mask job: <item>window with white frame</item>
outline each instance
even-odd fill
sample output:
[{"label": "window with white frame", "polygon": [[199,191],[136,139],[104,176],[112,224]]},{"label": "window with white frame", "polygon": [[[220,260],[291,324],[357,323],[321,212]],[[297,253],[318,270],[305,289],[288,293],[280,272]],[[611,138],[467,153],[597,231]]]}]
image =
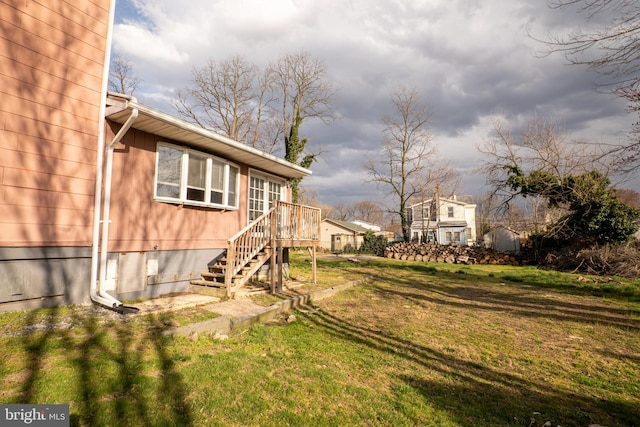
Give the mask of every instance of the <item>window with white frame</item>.
[{"label": "window with white frame", "polygon": [[425,220],[429,220],[430,216],[430,212],[429,207],[423,207],[422,210],[422,219]]},{"label": "window with white frame", "polygon": [[235,165],[217,157],[187,148],[165,143],[157,143],[155,196],[157,200],[169,202],[221,208],[238,208],[238,200],[239,168]]},{"label": "window with white frame", "polygon": [[283,179],[268,175],[255,172],[250,172],[249,185],[249,221],[253,221],[268,211],[272,207],[275,200],[284,200],[285,181]]},{"label": "window with white frame", "polygon": [[449,206],[448,209],[448,218],[453,218],[454,216],[454,208],[453,206]]}]

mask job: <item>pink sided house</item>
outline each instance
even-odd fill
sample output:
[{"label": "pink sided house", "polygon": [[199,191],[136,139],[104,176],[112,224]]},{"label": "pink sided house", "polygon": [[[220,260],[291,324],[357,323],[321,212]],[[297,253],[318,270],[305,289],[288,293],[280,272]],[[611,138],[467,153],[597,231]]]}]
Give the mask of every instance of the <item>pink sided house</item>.
[{"label": "pink sided house", "polygon": [[310,171],[195,126],[141,104],[131,97],[106,93],[114,0],[27,1],[23,2],[0,0],[0,159],[0,311],[90,301],[112,308],[125,309],[120,300],[151,297],[201,286],[217,287],[230,296],[257,272],[268,267],[273,292],[279,290],[277,272],[290,246],[315,247],[319,246],[320,210],[290,203],[289,179],[309,175]]}]

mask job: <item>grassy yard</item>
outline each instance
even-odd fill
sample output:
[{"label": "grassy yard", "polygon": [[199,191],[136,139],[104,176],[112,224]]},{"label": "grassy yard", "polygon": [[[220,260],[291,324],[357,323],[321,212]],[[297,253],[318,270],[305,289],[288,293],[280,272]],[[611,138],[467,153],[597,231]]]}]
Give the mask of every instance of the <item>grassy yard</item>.
[{"label": "grassy yard", "polygon": [[[304,253],[292,254],[291,276],[303,282],[297,293],[368,277],[366,282],[298,311],[271,324],[261,325],[225,340],[202,335],[195,342],[162,334],[172,326],[208,316],[193,309],[188,312],[122,319],[117,316],[101,316],[87,309],[67,308],[0,315],[0,403],[70,403],[72,425],[189,426],[405,426],[543,426],[548,420],[552,426],[640,426],[640,282],[588,278],[525,267],[442,265],[374,259],[356,263],[335,256],[318,260],[319,285],[303,284],[310,276],[310,264]],[[266,304],[275,297],[260,299]]]}]

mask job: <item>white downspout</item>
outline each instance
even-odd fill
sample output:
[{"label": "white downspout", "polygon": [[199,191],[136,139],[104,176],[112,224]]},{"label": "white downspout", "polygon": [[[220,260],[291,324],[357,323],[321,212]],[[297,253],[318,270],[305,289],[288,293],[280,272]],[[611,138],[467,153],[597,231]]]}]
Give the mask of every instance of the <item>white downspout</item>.
[{"label": "white downspout", "polygon": [[122,306],[120,301],[105,292],[101,291],[98,285],[98,248],[100,241],[100,225],[103,171],[104,161],[104,150],[106,118],[106,102],[108,90],[109,70],[109,65],[111,54],[111,50],[115,12],[116,0],[111,0],[109,8],[109,18],[107,36],[105,42],[105,52],[100,100],[100,104],[98,122],[98,130],[96,164],[96,178],[94,196],[94,207],[90,283],[90,297],[93,302],[111,308]]},{"label": "white downspout", "polygon": [[122,139],[133,123],[137,119],[139,112],[135,107],[131,112],[130,116],[118,132],[106,149],[106,155],[104,193],[102,229],[102,235],[99,270],[100,274],[98,289],[98,295],[106,299],[113,298],[110,294],[103,290],[103,286],[106,280],[107,261],[108,253],[108,242],[110,218],[111,186],[112,182],[113,162],[113,157],[115,146]]}]

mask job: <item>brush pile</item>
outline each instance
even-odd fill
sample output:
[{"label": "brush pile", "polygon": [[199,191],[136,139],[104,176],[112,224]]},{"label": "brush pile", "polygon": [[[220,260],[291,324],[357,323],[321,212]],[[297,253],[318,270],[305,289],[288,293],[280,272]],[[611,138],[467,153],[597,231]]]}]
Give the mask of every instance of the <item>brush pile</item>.
[{"label": "brush pile", "polygon": [[640,251],[637,246],[629,245],[604,245],[585,248],[566,248],[548,253],[541,262],[540,264],[545,267],[560,271],[579,273],[601,276],[615,276],[633,279],[640,277]]}]

